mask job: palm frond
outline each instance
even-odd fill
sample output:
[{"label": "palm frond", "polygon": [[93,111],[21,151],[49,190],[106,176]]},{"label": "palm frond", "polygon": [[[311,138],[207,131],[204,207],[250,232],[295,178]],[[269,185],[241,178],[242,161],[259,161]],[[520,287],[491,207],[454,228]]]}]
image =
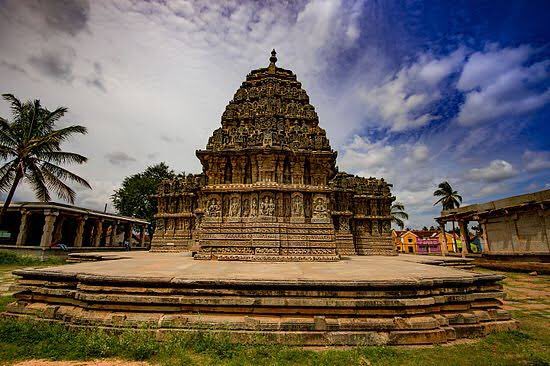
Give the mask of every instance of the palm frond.
[{"label": "palm frond", "polygon": [[23,113],[23,103],[17,98],[12,94],[6,93],[8,94],[2,94],[3,98],[10,103],[10,107],[14,116],[18,115]]},{"label": "palm frond", "polygon": [[28,165],[28,171],[25,177],[31,186],[38,200],[45,202],[49,202],[51,199],[48,188],[46,184],[45,179],[42,173],[37,165],[33,163]]},{"label": "palm frond", "polygon": [[48,110],[48,113],[43,119],[46,124],[52,125],[61,118],[63,117],[68,110],[66,107],[60,107],[55,110],[50,112]]},{"label": "palm frond", "polygon": [[73,163],[80,164],[87,162],[87,157],[76,153],[60,151],[47,151],[43,152],[37,153],[37,157],[41,160],[58,164],[69,164]]},{"label": "palm frond", "polygon": [[400,211],[396,212],[392,212],[392,218],[399,218],[407,220],[409,217],[409,215],[405,212]]},{"label": "palm frond", "polygon": [[12,160],[7,162],[1,167],[0,168],[0,191],[7,191],[10,187],[15,177],[16,165],[16,160]]},{"label": "palm frond", "polygon": [[91,189],[90,185],[86,180],[75,174],[61,167],[47,162],[42,162],[42,170],[49,172],[55,176],[60,179],[72,181]]},{"label": "palm frond", "polygon": [[49,188],[54,190],[59,198],[64,200],[72,204],[74,203],[76,195],[75,191],[67,185],[51,171],[49,167],[47,167],[43,163],[41,171],[45,180],[45,181]]},{"label": "palm frond", "polygon": [[69,138],[72,134],[86,134],[87,130],[85,126],[73,125],[75,126],[70,126],[57,130],[51,132],[39,138],[33,139],[30,143],[31,148],[33,149],[46,147],[47,149],[54,150],[58,150],[61,143]]}]

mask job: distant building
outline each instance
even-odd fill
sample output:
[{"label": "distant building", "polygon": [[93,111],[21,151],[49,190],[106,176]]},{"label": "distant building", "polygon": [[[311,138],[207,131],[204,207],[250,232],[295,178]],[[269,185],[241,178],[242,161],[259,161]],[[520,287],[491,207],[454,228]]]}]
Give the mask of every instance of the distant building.
[{"label": "distant building", "polygon": [[[421,254],[437,254],[441,253],[441,247],[444,243],[441,231],[435,230],[408,230],[400,231],[392,230],[392,237],[394,242],[395,250],[402,253]],[[446,233],[447,239],[447,246],[448,252],[456,252],[457,248],[454,246],[453,235],[449,233]],[[461,243],[460,238],[455,238],[457,244]]]},{"label": "distant building", "polygon": [[468,223],[477,221],[481,229],[481,237],[472,239],[480,247],[484,255],[506,256],[543,256],[548,257],[550,253],[550,189],[538,192],[511,197],[484,203],[465,206],[456,209],[443,211],[440,217],[436,219],[441,225],[456,220],[461,230],[461,239],[469,245],[472,241],[467,230]]},{"label": "distant building", "polygon": [[0,249],[12,249],[30,252],[41,250],[57,249],[82,251],[107,249],[111,250],[117,247],[123,248],[125,243],[135,247],[145,247],[147,221],[141,219],[97,211],[71,205],[49,202],[12,202],[9,207],[0,227]]}]

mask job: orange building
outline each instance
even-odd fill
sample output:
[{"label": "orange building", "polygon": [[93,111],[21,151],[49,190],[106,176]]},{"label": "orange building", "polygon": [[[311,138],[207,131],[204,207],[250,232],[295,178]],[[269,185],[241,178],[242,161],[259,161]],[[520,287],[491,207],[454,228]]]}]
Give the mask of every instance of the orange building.
[{"label": "orange building", "polygon": [[[420,254],[441,253],[441,247],[444,242],[442,233],[438,230],[410,230],[400,231],[392,230],[392,237],[396,251],[402,253]],[[453,235],[450,233],[445,233],[447,241],[447,251],[451,253],[459,251],[457,247],[460,247],[460,239],[455,236],[456,246],[454,245]]]}]

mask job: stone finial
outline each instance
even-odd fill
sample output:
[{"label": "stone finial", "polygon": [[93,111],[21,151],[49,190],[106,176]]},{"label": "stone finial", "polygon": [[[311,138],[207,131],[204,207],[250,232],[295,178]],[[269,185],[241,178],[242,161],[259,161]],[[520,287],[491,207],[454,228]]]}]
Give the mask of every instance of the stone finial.
[{"label": "stone finial", "polygon": [[277,61],[276,52],[274,48],[271,52],[270,63],[274,65]]}]

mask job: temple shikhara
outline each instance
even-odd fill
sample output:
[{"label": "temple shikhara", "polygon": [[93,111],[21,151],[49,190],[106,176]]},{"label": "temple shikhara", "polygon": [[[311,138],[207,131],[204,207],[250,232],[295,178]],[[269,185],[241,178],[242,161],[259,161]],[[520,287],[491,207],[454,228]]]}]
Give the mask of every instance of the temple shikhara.
[{"label": "temple shikhara", "polygon": [[391,186],[382,179],[357,177],[337,170],[336,153],[331,147],[325,131],[319,125],[319,118],[305,91],[293,72],[276,66],[276,52],[272,51],[269,67],[251,71],[226,108],[221,119],[222,126],[214,131],[205,149],[196,151],[203,167],[203,173],[163,182],[157,191],[158,213],[156,217],[156,229],[152,244],[152,251],[169,251],[188,250],[198,245],[197,259],[277,261],[337,261],[341,255],[394,255],[390,229]]}]

